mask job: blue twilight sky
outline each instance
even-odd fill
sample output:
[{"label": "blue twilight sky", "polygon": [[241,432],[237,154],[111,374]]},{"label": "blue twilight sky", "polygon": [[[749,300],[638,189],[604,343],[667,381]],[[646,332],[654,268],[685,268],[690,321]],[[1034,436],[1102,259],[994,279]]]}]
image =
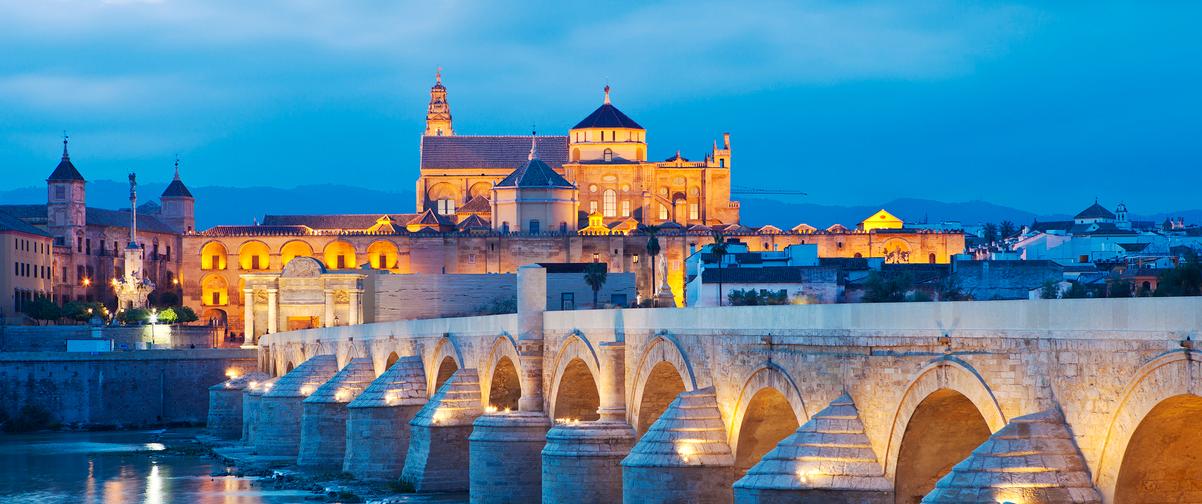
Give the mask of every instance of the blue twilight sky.
[{"label": "blue twilight sky", "polygon": [[145,180],[167,180],[174,154],[182,156],[185,180],[189,185],[282,186],[330,182],[411,191],[417,174],[418,140],[435,67],[442,65],[457,132],[468,134],[524,134],[534,122],[542,133],[562,134],[599,104],[604,83],[612,84],[614,103],[648,129],[651,158],[666,158],[677,149],[697,160],[725,130],[733,134],[735,184],[758,187],[786,187],[810,192],[803,201],[825,204],[869,204],[903,196],[955,201],[981,199],[1038,212],[1075,212],[1099,196],[1108,206],[1124,199],[1136,214],[1198,207],[1202,172],[1202,2],[940,2],[857,1],[479,2],[174,1],[0,0],[0,190],[41,184],[57,161],[61,130],[71,134],[73,160],[89,179],[121,179],[132,168]]}]

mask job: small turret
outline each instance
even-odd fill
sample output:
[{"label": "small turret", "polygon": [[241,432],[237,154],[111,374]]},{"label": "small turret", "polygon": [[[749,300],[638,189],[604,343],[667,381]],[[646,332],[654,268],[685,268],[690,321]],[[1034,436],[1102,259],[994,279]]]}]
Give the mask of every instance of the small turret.
[{"label": "small turret", "polygon": [[723,134],[723,145],[720,149],[715,141],[710,159],[713,164],[721,168],[730,168],[731,155],[730,138],[730,133],[728,132]]},{"label": "small turret", "polygon": [[194,231],[195,222],[194,213],[195,199],[180,178],[180,161],[177,156],[174,167],[174,177],[172,181],[163,192],[160,197],[162,205],[161,220],[181,233],[188,233]]}]

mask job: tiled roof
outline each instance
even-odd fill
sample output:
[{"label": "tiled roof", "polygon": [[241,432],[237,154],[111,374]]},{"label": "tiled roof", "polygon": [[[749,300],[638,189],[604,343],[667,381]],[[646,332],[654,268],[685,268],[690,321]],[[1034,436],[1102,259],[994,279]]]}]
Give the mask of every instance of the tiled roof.
[{"label": "tiled roof", "polygon": [[30,224],[16,216],[0,210],[0,232],[10,231],[13,232],[18,232],[40,236],[49,237],[50,235],[44,231]]},{"label": "tiled roof", "polygon": [[50,181],[85,181],[83,177],[70,160],[67,150],[67,143],[64,138],[64,145],[63,154],[60,162],[47,180]]},{"label": "tiled roof", "polygon": [[1046,232],[1055,230],[1058,231],[1067,231],[1073,227],[1074,223],[1073,221],[1047,221],[1043,222],[1034,222],[1032,225],[1032,230],[1039,232]]},{"label": "tiled roof", "polygon": [[193,196],[180,179],[176,178],[168,185],[161,195],[161,198],[193,198]]},{"label": "tiled roof", "polygon": [[734,463],[734,457],[727,442],[726,432],[713,387],[679,393],[665,411],[650,427],[622,462],[622,467],[651,467],[655,468],[705,466],[731,467]]},{"label": "tiled roof", "polygon": [[483,230],[491,229],[491,224],[489,220],[483,218],[476,214],[471,214],[456,225],[457,229],[461,231],[478,230],[485,229]]},{"label": "tiled roof", "polygon": [[413,217],[405,223],[409,225],[430,225],[437,226],[442,224],[442,223],[438,215],[434,213],[432,209],[426,209],[426,211]]},{"label": "tiled roof", "polygon": [[[121,228],[128,228],[130,221],[130,212],[125,210],[108,210],[88,207],[86,213],[86,225],[94,225]],[[138,218],[138,231],[144,231],[162,233],[177,234],[176,230],[159,220],[156,216],[139,213]]]},{"label": "tiled roof", "polygon": [[[526,161],[531,148],[531,136],[468,136],[455,135],[451,136],[422,136],[420,168],[425,169],[452,168],[512,168]],[[568,159],[568,136],[537,136],[537,147],[539,157],[546,163],[557,168],[562,166]]]},{"label": "tiled roof", "polygon": [[572,188],[576,187],[540,159],[536,158],[527,161],[502,180],[495,185],[499,187],[512,187],[533,188],[560,187]]},{"label": "tiled roof", "polygon": [[448,379],[415,416],[411,422],[412,426],[470,426],[476,418],[484,412],[481,404],[480,383],[476,369],[459,369]]},{"label": "tiled roof", "polygon": [[1073,219],[1115,219],[1116,215],[1096,202],[1094,204],[1077,214]]},{"label": "tiled roof", "polygon": [[724,283],[792,283],[835,282],[837,278],[837,273],[835,269],[823,267],[805,266],[767,266],[769,267],[733,268],[707,268],[703,270],[702,279],[704,283],[716,282],[720,280]]},{"label": "tiled roof", "polygon": [[334,229],[339,230],[344,229],[359,230],[371,228],[385,215],[391,216],[395,222],[407,222],[418,214],[389,213],[391,214],[323,214],[301,215],[265,215],[262,224],[266,226],[305,226],[315,229]]},{"label": "tiled roof", "polygon": [[643,129],[639,124],[618,109],[610,103],[604,103],[589,115],[571,129],[592,128],[620,128]]},{"label": "tiled roof", "polygon": [[478,195],[456,210],[457,213],[491,213],[491,204],[489,199],[481,195]]},{"label": "tiled roof", "polygon": [[298,225],[293,226],[273,225],[218,225],[204,231],[200,234],[211,236],[236,235],[289,235],[296,236],[313,234],[313,229],[306,226]]}]

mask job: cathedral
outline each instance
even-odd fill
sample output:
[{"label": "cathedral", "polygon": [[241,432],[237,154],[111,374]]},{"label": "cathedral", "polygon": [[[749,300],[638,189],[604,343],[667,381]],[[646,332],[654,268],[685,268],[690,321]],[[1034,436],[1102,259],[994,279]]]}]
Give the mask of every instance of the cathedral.
[{"label": "cathedral", "polygon": [[[687,227],[693,225],[738,225],[739,203],[730,200],[731,170],[730,134],[724,134],[721,147],[715,140],[711,151],[700,161],[690,161],[678,153],[663,161],[648,161],[647,130],[612,104],[609,85],[604,88],[603,103],[562,136],[455,135],[447,92],[439,74],[430,93],[425,132],[421,140],[420,172],[416,186],[416,207],[457,224],[474,214],[496,231],[539,233],[576,231],[589,225],[588,215],[599,216],[605,228],[626,233],[640,225],[658,225],[671,222]],[[513,191],[498,183],[511,179],[516,167],[524,163],[527,151],[538,153],[538,159],[562,182],[560,195],[545,201],[545,191],[535,191],[522,199],[523,186]],[[539,206],[558,217],[551,221],[534,218],[517,218],[516,208]],[[591,233],[602,231],[594,226]]]},{"label": "cathedral", "polygon": [[[252,332],[246,342],[270,330],[345,323],[359,319],[354,301],[365,297],[363,281],[344,281],[309,302],[329,320],[285,320],[283,293],[264,288],[253,279],[281,272],[296,257],[313,257],[325,268],[318,276],[325,286],[339,274],[481,274],[514,273],[519,266],[532,263],[604,262],[611,273],[635,272],[638,299],[665,298],[684,303],[685,258],[714,240],[715,232],[746,243],[750,251],[779,251],[792,244],[816,244],[820,258],[880,257],[892,262],[945,264],[965,247],[963,233],[904,229],[901,221],[885,213],[872,216],[853,230],[839,225],[822,230],[803,224],[784,229],[769,225],[753,228],[739,224],[739,202],[731,200],[731,136],[725,133],[699,162],[686,159],[679,152],[664,161],[648,161],[647,129],[616,107],[606,86],[599,106],[563,135],[461,135],[454,125],[446,87],[439,74],[430,92],[417,176],[414,213],[291,215],[266,215],[257,225],[222,225],[183,236],[184,298],[205,319]],[[656,229],[662,252],[654,258],[647,256],[648,229]]]}]

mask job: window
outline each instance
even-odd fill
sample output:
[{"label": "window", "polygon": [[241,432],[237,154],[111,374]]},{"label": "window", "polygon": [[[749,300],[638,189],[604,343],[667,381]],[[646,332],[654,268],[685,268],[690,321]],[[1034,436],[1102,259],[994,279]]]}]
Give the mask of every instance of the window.
[{"label": "window", "polygon": [[689,203],[689,219],[694,220],[699,219],[699,203]]},{"label": "window", "polygon": [[658,218],[662,220],[668,219],[668,211],[666,206],[660,204],[659,207]]},{"label": "window", "polygon": [[612,189],[606,189],[603,194],[603,215],[607,217],[613,217],[617,215],[616,191]]},{"label": "window", "polygon": [[437,213],[444,215],[453,215],[455,212],[455,201],[451,199],[441,199],[437,201]]},{"label": "window", "polygon": [[934,253],[930,253],[928,258],[930,264],[936,264],[937,260],[936,254]]},{"label": "window", "polygon": [[589,212],[590,214],[595,213],[598,211],[598,205],[597,201],[594,200],[589,202]]},{"label": "window", "polygon": [[55,195],[56,199],[60,199],[60,200],[65,198],[65,187],[61,186],[56,186],[55,189]]},{"label": "window", "polygon": [[607,162],[609,162],[613,161],[613,153],[612,149],[606,148],[603,152],[603,160]]},{"label": "window", "polygon": [[575,310],[574,293],[570,292],[562,292],[561,295],[561,310]]},{"label": "window", "polygon": [[724,168],[725,168],[726,165],[725,160],[724,158],[720,158],[719,161],[719,167]]},{"label": "window", "polygon": [[624,217],[629,217],[631,214],[631,205],[629,200],[623,200],[621,203],[621,215]]},{"label": "window", "polygon": [[529,220],[528,232],[532,234],[536,234],[540,233],[540,221],[536,219]]}]

